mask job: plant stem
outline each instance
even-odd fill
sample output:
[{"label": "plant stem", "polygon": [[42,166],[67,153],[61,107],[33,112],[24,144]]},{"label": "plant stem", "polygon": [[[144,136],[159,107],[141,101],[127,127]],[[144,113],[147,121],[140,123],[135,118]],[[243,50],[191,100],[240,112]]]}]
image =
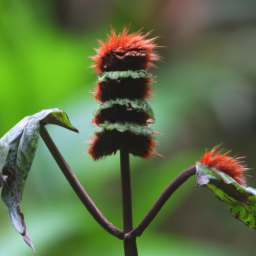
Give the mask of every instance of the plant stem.
[{"label": "plant stem", "polygon": [[[125,149],[121,149],[120,152],[121,177],[122,193],[123,218],[123,228],[124,234],[126,234],[130,232],[133,228],[132,215],[132,201],[131,190],[130,171],[129,152]],[[132,238],[128,237],[125,236],[124,241],[124,246],[125,256],[138,256],[136,241],[136,237]]]},{"label": "plant stem", "polygon": [[141,221],[136,228],[134,228],[131,233],[126,235],[126,236],[133,237],[140,236],[148,226],[158,213],[166,202],[175,191],[191,176],[196,174],[196,166],[194,165],[190,167],[181,172],[165,189],[158,198],[154,204],[145,216]]},{"label": "plant stem", "polygon": [[107,220],[103,214],[102,214],[89,196],[86,192],[67,163],[52,140],[49,134],[46,129],[43,125],[41,125],[40,130],[40,134],[45,143],[52,155],[61,170],[71,186],[76,194],[95,220],[108,232],[114,236],[122,240],[124,239],[124,233]]}]

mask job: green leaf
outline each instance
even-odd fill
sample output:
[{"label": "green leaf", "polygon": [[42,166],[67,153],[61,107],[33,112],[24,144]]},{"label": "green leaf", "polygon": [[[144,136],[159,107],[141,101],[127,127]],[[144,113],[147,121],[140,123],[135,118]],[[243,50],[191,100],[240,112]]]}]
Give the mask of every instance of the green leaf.
[{"label": "green leaf", "polygon": [[231,177],[222,172],[221,172],[214,168],[208,168],[204,165],[200,163],[197,163],[197,185],[200,186],[204,185],[210,189],[214,193],[217,198],[223,202],[225,202],[233,216],[235,218],[245,223],[248,227],[256,228],[256,189],[250,187],[246,187],[239,184]]},{"label": "green leaf", "polygon": [[40,130],[40,125],[51,124],[55,124],[64,127],[73,131],[78,132],[78,130],[71,125],[65,112],[58,109],[50,109],[46,110],[43,110],[31,116],[28,116],[23,119],[0,139],[0,188],[3,183],[3,188],[1,196],[8,209],[11,220],[16,230],[23,236],[24,240],[32,249],[35,254],[35,251],[26,227],[24,220],[24,216],[19,207],[22,199],[22,195],[27,177],[35,156],[38,145]]}]

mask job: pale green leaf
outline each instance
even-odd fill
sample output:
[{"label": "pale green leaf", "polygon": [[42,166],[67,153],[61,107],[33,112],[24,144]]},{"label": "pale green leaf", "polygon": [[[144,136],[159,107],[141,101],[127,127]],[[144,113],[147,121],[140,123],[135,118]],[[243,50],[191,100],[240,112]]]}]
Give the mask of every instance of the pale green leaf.
[{"label": "pale green leaf", "polygon": [[256,190],[250,187],[246,187],[239,184],[230,176],[214,168],[211,169],[200,163],[197,163],[197,185],[200,186],[204,185],[210,189],[214,193],[217,198],[223,202],[225,202],[233,216],[235,218],[241,221],[251,228],[256,228]]}]

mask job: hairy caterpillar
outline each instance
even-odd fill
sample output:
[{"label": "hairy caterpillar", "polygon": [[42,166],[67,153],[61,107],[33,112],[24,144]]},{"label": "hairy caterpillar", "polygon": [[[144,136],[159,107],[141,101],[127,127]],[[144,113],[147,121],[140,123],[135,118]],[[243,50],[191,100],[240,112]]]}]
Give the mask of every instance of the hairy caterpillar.
[{"label": "hairy caterpillar", "polygon": [[245,173],[249,170],[241,159],[245,158],[236,156],[232,157],[227,155],[232,151],[229,151],[223,154],[221,154],[223,150],[221,150],[217,152],[218,146],[216,146],[210,151],[206,150],[205,154],[200,158],[199,162],[203,164],[209,168],[213,168],[228,175],[233,178],[236,182],[243,186],[247,185],[246,184],[246,180]]},{"label": "hairy caterpillar", "polygon": [[154,66],[153,61],[159,60],[159,56],[154,52],[155,44],[155,38],[150,39],[146,39],[150,33],[143,35],[141,31],[129,34],[127,27],[118,36],[113,29],[105,42],[99,40],[100,48],[96,49],[97,55],[90,58],[95,62],[92,66],[96,71],[99,76],[94,94],[94,99],[100,102],[94,113],[94,117],[92,122],[98,126],[87,150],[95,160],[114,153],[120,149],[125,148],[132,154],[146,159],[155,153],[156,140],[154,135],[155,133],[149,126],[154,120],[153,112],[150,106],[145,99],[150,98],[153,91],[151,87],[153,80],[147,69]]}]

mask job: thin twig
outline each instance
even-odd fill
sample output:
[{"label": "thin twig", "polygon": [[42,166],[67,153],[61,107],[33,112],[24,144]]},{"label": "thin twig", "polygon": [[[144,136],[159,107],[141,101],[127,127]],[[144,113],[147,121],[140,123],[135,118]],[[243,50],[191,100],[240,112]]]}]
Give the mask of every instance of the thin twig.
[{"label": "thin twig", "polygon": [[[131,190],[130,171],[129,152],[125,149],[121,149],[120,152],[121,175],[122,194],[123,216],[123,228],[124,234],[128,233],[133,229],[132,212],[132,201]],[[136,243],[136,237],[132,238],[128,237],[125,236],[124,241],[124,246],[125,256],[136,256],[138,255]]]},{"label": "thin twig", "polygon": [[135,228],[128,234],[125,236],[133,237],[140,236],[148,226],[158,213],[166,202],[175,191],[191,176],[196,174],[196,166],[194,165],[190,167],[181,172],[165,189],[158,198],[154,204],[145,216],[137,226],[136,228]]},{"label": "thin twig", "polygon": [[65,160],[55,145],[46,129],[43,125],[41,125],[40,130],[40,134],[46,145],[66,178],[76,194],[95,220],[108,232],[112,235],[122,240],[124,239],[124,233],[107,220],[103,214],[102,214],[89,196],[86,192]]}]

